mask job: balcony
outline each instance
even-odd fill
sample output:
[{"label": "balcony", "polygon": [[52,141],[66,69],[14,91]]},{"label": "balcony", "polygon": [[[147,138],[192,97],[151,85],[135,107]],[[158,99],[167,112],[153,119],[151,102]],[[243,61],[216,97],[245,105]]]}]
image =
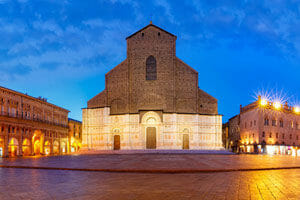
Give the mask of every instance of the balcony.
[{"label": "balcony", "polygon": [[34,118],[27,116],[23,115],[25,114],[14,113],[10,113],[2,111],[0,112],[0,116],[8,117],[13,118],[21,119],[25,120],[38,122],[47,124],[52,125],[59,126],[64,128],[68,128],[68,125],[63,124],[61,123],[51,122],[51,121],[38,118]]}]

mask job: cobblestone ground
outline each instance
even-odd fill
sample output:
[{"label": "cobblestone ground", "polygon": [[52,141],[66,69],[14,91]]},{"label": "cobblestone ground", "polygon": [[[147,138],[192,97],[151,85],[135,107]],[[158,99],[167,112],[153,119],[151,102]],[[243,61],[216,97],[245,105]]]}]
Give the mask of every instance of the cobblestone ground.
[{"label": "cobblestone ground", "polygon": [[[285,199],[300,199],[300,169],[268,170],[207,173],[166,174],[148,173],[116,173],[63,170],[28,169],[0,168],[0,199],[102,199],[123,199],[127,200],[140,199],[162,200],[191,199]],[[15,159],[0,159],[0,165],[29,166],[66,167],[71,168],[92,169],[107,168],[124,169],[128,168],[133,169],[241,169],[277,167],[295,167],[300,166],[300,158],[288,156],[242,155],[220,155],[176,154],[139,154],[117,155],[106,154],[108,155],[78,155]]]},{"label": "cobblestone ground", "polygon": [[50,170],[12,169],[0,169],[0,199],[94,199],[99,199],[104,200],[109,199],[113,200],[118,199],[131,200],[135,199],[156,200],[207,199],[226,199],[230,200],[239,199],[300,199],[300,170],[282,170],[268,171],[246,172],[236,172],[193,174],[145,174],[123,173],[85,172],[72,171]]}]

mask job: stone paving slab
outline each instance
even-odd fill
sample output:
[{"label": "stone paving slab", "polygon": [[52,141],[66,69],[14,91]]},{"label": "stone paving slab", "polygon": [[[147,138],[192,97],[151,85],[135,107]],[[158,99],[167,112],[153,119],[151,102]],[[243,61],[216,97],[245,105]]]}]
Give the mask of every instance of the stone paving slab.
[{"label": "stone paving slab", "polygon": [[269,171],[247,172],[209,173],[199,174],[139,174],[88,172],[49,170],[5,169],[0,167],[0,199],[10,200],[11,199],[46,199],[62,199],[89,200],[93,199],[110,200],[131,200],[135,199],[150,200],[170,200],[201,199],[228,200],[243,199],[247,200],[254,199],[300,199],[300,170],[283,170]]},{"label": "stone paving slab", "polygon": [[0,159],[0,165],[7,166],[22,166],[33,167],[81,169],[116,170],[114,171],[123,170],[129,170],[168,171],[184,170],[187,171],[220,171],[261,169],[270,168],[268,169],[277,168],[295,168],[300,167],[300,157],[285,156],[253,155],[217,155],[195,154],[104,154],[82,155],[75,155],[47,157],[36,157],[20,158]]}]

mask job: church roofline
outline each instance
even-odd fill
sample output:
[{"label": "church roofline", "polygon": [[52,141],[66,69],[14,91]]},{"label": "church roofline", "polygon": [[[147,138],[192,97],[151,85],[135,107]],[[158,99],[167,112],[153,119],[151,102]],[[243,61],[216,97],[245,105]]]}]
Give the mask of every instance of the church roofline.
[{"label": "church roofline", "polygon": [[152,23],[151,21],[150,24],[141,29],[127,37],[126,36],[126,40],[130,38],[140,32],[151,26],[152,26],[168,34],[169,34],[174,37],[176,38],[178,37],[173,34],[157,26],[153,24]]}]

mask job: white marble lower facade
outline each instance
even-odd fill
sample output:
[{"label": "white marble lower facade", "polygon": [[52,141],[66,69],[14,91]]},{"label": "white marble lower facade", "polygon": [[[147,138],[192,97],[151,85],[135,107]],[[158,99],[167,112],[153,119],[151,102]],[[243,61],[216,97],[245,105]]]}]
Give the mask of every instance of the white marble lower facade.
[{"label": "white marble lower facade", "polygon": [[222,149],[222,115],[216,115],[182,114],[168,114],[164,113],[160,114],[154,111],[149,111],[142,114],[134,114],[110,115],[110,108],[108,107],[103,108],[83,109],[82,126],[83,135],[82,146],[83,149],[99,150],[114,150],[119,144],[119,149],[129,150],[132,149],[145,149],[149,148],[149,141],[154,144],[154,149],[210,149],[215,150]]}]

